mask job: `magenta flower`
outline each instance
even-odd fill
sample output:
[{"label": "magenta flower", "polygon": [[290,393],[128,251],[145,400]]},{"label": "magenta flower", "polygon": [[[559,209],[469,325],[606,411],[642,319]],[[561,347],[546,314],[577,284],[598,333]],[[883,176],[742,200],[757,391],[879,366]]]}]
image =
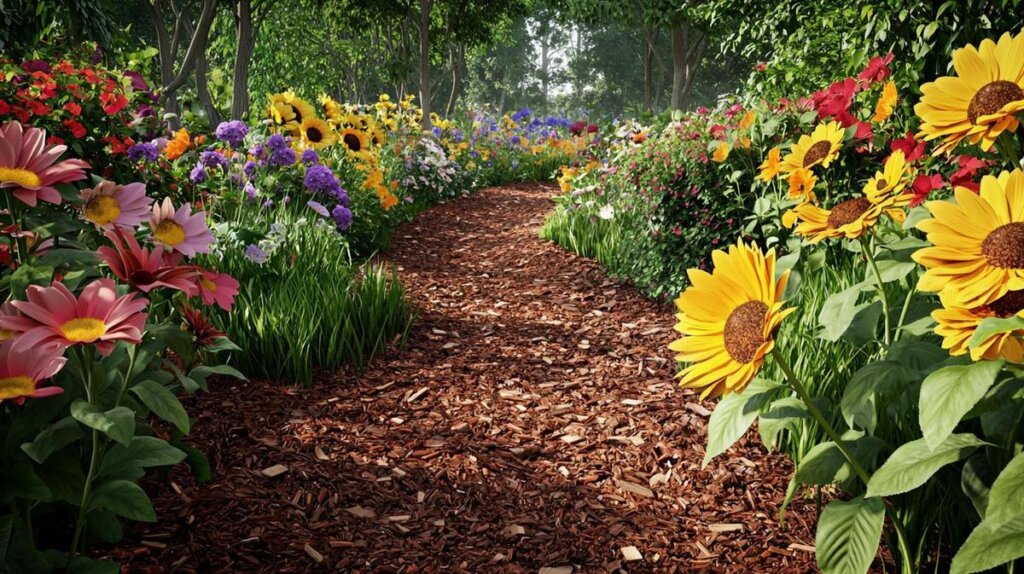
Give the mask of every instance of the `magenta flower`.
[{"label": "magenta flower", "polygon": [[16,351],[12,342],[6,341],[0,344],[0,404],[5,400],[10,400],[19,405],[23,404],[27,398],[40,398],[61,394],[64,390],[60,387],[54,386],[39,388],[39,383],[54,376],[62,369],[66,362],[60,351],[50,347],[34,347]]},{"label": "magenta flower", "polygon": [[81,191],[81,198],[83,202],[83,215],[86,220],[106,229],[111,229],[117,226],[125,228],[134,228],[141,224],[148,217],[153,199],[147,196],[145,183],[131,183],[123,186],[107,180],[103,180],[93,188]]},{"label": "magenta flower", "polygon": [[117,341],[125,341],[135,345],[141,341],[146,316],[143,312],[149,301],[131,294],[118,297],[113,279],[99,279],[86,286],[78,298],[60,282],[54,282],[51,287],[30,286],[27,291],[28,301],[12,301],[13,306],[22,313],[22,317],[0,315],[0,328],[18,333],[13,340],[14,351],[40,347],[63,349],[70,346],[93,344],[104,357],[112,352]]},{"label": "magenta flower", "polygon": [[11,121],[0,128],[0,189],[11,189],[14,196],[29,206],[36,206],[38,199],[59,205],[63,200],[54,185],[80,180],[85,177],[84,169],[91,167],[87,162],[77,159],[69,159],[58,163],[54,163],[67,149],[66,145],[47,146],[45,130],[30,127],[24,128],[19,122]]},{"label": "magenta flower", "polygon": [[155,204],[152,209],[152,215],[150,221],[153,239],[170,249],[177,251],[188,257],[192,257],[199,253],[210,253],[210,245],[213,241],[213,236],[206,224],[204,212],[191,213],[191,206],[187,203],[182,205],[175,211],[170,198],[165,198],[163,202]]},{"label": "magenta flower", "polygon": [[230,311],[233,305],[234,299],[239,292],[239,282],[229,275],[222,273],[203,270],[197,282],[204,304],[211,305],[215,303],[226,311]]},{"label": "magenta flower", "polygon": [[180,265],[181,255],[173,252],[166,252],[163,245],[158,245],[151,251],[141,246],[133,235],[117,230],[105,232],[113,246],[101,246],[97,251],[98,258],[108,265],[115,276],[139,290],[147,293],[154,289],[162,287],[184,291],[190,298],[198,293],[197,279],[200,273],[196,267],[188,265]]}]

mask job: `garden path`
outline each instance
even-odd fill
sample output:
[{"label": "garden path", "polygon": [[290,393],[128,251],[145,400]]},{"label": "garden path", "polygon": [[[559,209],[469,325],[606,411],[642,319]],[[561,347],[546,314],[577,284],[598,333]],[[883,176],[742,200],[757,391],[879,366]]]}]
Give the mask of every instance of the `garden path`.
[{"label": "garden path", "polygon": [[[674,385],[668,344],[673,338],[671,310],[606,277],[597,266],[537,237],[555,190],[534,183],[491,189],[436,207],[398,231],[390,255],[421,312],[406,346],[357,379],[342,374],[306,389],[264,381],[224,385],[194,400],[188,410],[198,414],[192,439],[213,461],[215,480],[196,486],[183,470],[146,487],[154,495],[160,523],[135,526],[114,553],[134,571],[251,572],[611,572],[798,572],[814,571],[809,502],[798,501],[781,526],[776,517],[792,466],[780,456],[768,455],[752,433],[727,455],[700,469],[709,407]],[[272,479],[261,472],[278,464],[288,469]]]}]

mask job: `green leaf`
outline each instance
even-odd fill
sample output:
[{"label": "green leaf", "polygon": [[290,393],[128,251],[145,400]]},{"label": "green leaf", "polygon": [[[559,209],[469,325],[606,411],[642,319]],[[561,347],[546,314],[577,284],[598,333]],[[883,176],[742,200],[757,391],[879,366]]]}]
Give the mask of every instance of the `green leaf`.
[{"label": "green leaf", "polygon": [[806,407],[800,399],[793,397],[785,397],[772,403],[768,410],[761,414],[758,423],[758,429],[765,444],[770,448],[774,445],[780,432],[786,428],[793,428],[797,422],[810,417]]},{"label": "green leaf", "polygon": [[114,440],[125,445],[129,444],[134,434],[135,426],[135,413],[126,407],[116,407],[105,412],[100,411],[96,406],[78,398],[71,404],[71,414],[76,420],[89,427],[104,433]]},{"label": "green leaf", "polygon": [[984,521],[977,526],[960,548],[952,561],[950,574],[968,574],[985,571],[1024,556],[1024,515],[1018,515],[1010,521],[994,528]]},{"label": "green leaf", "polygon": [[866,497],[880,497],[904,493],[922,485],[936,472],[944,466],[967,457],[978,447],[986,443],[970,433],[949,435],[936,449],[930,449],[923,438],[901,445],[872,476],[868,485]]},{"label": "green leaf", "polygon": [[1024,329],[1024,317],[1015,315],[1007,318],[989,317],[982,320],[978,325],[973,335],[968,344],[969,348],[973,350],[978,346],[991,337],[998,334]]},{"label": "green leaf", "polygon": [[867,572],[877,553],[884,521],[885,506],[883,500],[876,498],[868,499],[858,497],[848,501],[833,501],[826,506],[819,519],[815,544],[815,554],[818,565],[824,574],[863,574]]},{"label": "green leaf", "polygon": [[44,481],[40,479],[31,463],[22,458],[0,472],[0,483],[4,484],[0,495],[0,502],[9,503],[17,499],[23,499],[31,501],[49,501],[52,497],[51,492]]},{"label": "green leaf", "polygon": [[193,476],[198,483],[206,483],[213,479],[212,467],[208,459],[204,453],[193,446],[179,442],[173,445],[186,453],[186,464],[190,467]]},{"label": "green leaf", "polygon": [[[848,480],[854,476],[853,470],[837,445],[832,440],[814,446],[802,459],[795,475],[796,480],[801,484],[824,485]],[[864,467],[870,466],[887,444],[877,437],[856,435],[861,434],[849,430],[843,437],[844,445],[854,458]]]},{"label": "green leaf", "polygon": [[979,518],[984,518],[986,513],[991,485],[995,478],[995,474],[984,452],[972,456],[964,466],[961,475],[961,488],[971,501],[977,512]]},{"label": "green leaf", "polygon": [[243,381],[248,380],[245,375],[233,367],[226,365],[217,365],[213,366],[200,366],[195,368],[189,373],[189,377],[204,384],[210,375],[215,375],[229,376]]},{"label": "green leaf", "polygon": [[902,388],[914,378],[908,368],[899,363],[891,361],[882,361],[868,364],[860,369],[851,377],[840,403],[841,412],[850,428],[858,427],[872,434],[877,426],[877,413],[876,402],[894,389]]},{"label": "green leaf", "polygon": [[127,480],[113,480],[102,483],[96,490],[92,498],[90,509],[106,509],[120,516],[133,520],[145,522],[156,522],[156,515],[150,500],[140,486]]},{"label": "green leaf", "polygon": [[727,450],[746,433],[764,405],[771,399],[773,394],[782,385],[763,379],[756,379],[741,393],[732,393],[721,400],[709,419],[708,428],[708,437],[705,456],[701,466],[705,468],[713,458]]},{"label": "green leaf", "polygon": [[177,464],[186,458],[186,454],[163,440],[156,437],[136,436],[129,446],[117,445],[110,449],[104,457],[98,476],[117,476],[119,472],[135,467],[146,468],[157,466],[169,466]]},{"label": "green leaf", "polygon": [[67,570],[68,574],[119,574],[121,570],[120,566],[115,562],[108,560],[95,560],[86,557],[76,556],[71,562]]},{"label": "green leaf", "polygon": [[72,417],[68,416],[49,426],[39,433],[31,443],[23,443],[20,448],[37,463],[43,464],[50,455],[64,447],[80,439],[83,435],[77,421]]},{"label": "green leaf", "polygon": [[984,517],[984,522],[989,524],[990,528],[996,528],[1011,521],[1015,517],[1024,516],[1024,463],[1024,452],[1013,458],[1003,469],[995,480],[990,489],[988,501],[988,510]]},{"label": "green leaf", "polygon": [[[896,281],[908,276],[918,266],[914,261],[904,262],[892,260],[883,260],[877,262],[882,282],[885,283]],[[873,272],[869,270],[865,281],[875,282],[875,280]]]},{"label": "green leaf", "polygon": [[824,303],[818,318],[818,322],[822,329],[820,337],[828,341],[834,342],[839,340],[846,331],[858,311],[857,300],[861,292],[860,284],[832,295]]},{"label": "green leaf", "polygon": [[182,433],[187,434],[190,429],[190,420],[186,411],[177,397],[166,387],[154,381],[144,380],[134,385],[130,390],[151,410],[162,419],[171,423]]},{"label": "green leaf", "polygon": [[963,417],[986,393],[994,383],[1003,365],[1002,361],[983,361],[969,365],[944,367],[928,375],[922,383],[919,402],[919,418],[923,436],[929,448],[935,448],[949,436]]}]

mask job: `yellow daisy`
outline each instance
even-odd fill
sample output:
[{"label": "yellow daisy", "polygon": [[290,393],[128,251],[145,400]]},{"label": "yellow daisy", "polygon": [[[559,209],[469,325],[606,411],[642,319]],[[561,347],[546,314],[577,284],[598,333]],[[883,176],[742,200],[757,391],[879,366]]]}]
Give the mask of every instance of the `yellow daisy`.
[{"label": "yellow daisy", "polygon": [[712,160],[719,163],[724,162],[728,157],[730,150],[729,146],[724,142],[719,142],[712,156]]},{"label": "yellow daisy", "polygon": [[991,303],[974,309],[958,307],[951,303],[951,292],[944,291],[940,296],[944,308],[934,310],[931,315],[937,322],[935,333],[943,338],[942,348],[949,350],[951,356],[957,356],[969,353],[973,361],[984,359],[992,360],[1002,358],[1015,362],[1021,362],[1024,357],[1024,329],[994,334],[986,338],[973,349],[969,349],[969,344],[981,322],[989,317],[1007,318],[1019,315],[1024,311],[1024,291],[1011,291]]},{"label": "yellow daisy", "polygon": [[892,205],[892,198],[886,198],[877,204],[863,195],[840,202],[828,210],[809,203],[805,203],[794,208],[796,218],[799,222],[795,230],[798,234],[807,238],[810,243],[817,243],[829,238],[841,238],[854,239],[862,236],[877,223],[880,217]]},{"label": "yellow daisy", "polygon": [[930,201],[925,204],[932,217],[918,223],[917,228],[925,232],[932,246],[918,250],[912,258],[927,269],[919,281],[918,290],[933,292],[949,289],[950,305],[973,308],[988,304],[1004,296],[1007,292],[1024,289],[1024,172],[1018,169],[1011,172],[1002,172],[998,177],[984,176],[979,194],[959,186],[955,191],[956,204],[950,201]]},{"label": "yellow daisy", "polygon": [[782,162],[781,171],[790,173],[798,169],[809,169],[817,165],[827,168],[833,160],[837,158],[846,132],[838,122],[832,121],[817,126],[810,136],[802,135]]},{"label": "yellow daisy", "polygon": [[777,176],[780,170],[780,149],[777,145],[770,150],[766,159],[759,166],[759,173],[756,177],[766,182],[771,180]]},{"label": "yellow daisy", "polygon": [[895,204],[900,206],[907,205],[911,198],[911,194],[903,193],[906,189],[909,169],[904,152],[896,149],[889,157],[884,164],[882,171],[877,171],[874,176],[868,180],[863,190],[866,197],[876,203],[890,197],[896,199]]},{"label": "yellow daisy", "polygon": [[997,43],[989,39],[982,40],[979,50],[970,45],[953,52],[952,59],[957,75],[942,77],[921,87],[922,97],[914,109],[922,121],[919,137],[929,140],[942,138],[942,143],[935,150],[936,154],[952,151],[965,138],[972,144],[980,144],[983,151],[988,151],[998,136],[1005,131],[1015,131],[1020,123],[1014,115],[1024,110],[1024,31],[1015,37],[1005,32]]},{"label": "yellow daisy", "polygon": [[789,197],[795,199],[800,199],[805,202],[812,202],[817,199],[813,191],[817,181],[816,177],[810,169],[799,169],[792,172],[788,177],[789,189]]},{"label": "yellow daisy", "polygon": [[676,360],[689,363],[678,375],[682,387],[701,390],[701,398],[716,397],[734,392],[741,392],[755,376],[774,345],[774,334],[784,318],[796,309],[783,309],[782,295],[789,276],[788,269],[776,279],[775,272],[776,255],[774,249],[765,254],[753,244],[748,245],[740,241],[726,251],[718,250],[713,252],[714,271],[710,273],[697,269],[690,269],[688,275],[692,285],[675,300],[678,311],[676,329],[684,336],[670,344],[670,349],[677,352]]},{"label": "yellow daisy", "polygon": [[881,94],[876,104],[875,112],[871,120],[874,123],[881,123],[888,119],[892,114],[898,101],[897,89],[894,81],[889,80],[884,86]]}]

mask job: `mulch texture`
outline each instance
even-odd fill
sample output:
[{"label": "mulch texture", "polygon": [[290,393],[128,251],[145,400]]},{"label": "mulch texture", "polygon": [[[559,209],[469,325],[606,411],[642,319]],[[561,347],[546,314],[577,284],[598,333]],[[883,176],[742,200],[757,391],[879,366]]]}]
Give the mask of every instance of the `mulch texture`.
[{"label": "mulch texture", "polygon": [[359,377],[341,374],[304,389],[272,381],[224,382],[186,405],[197,419],[190,439],[211,458],[215,479],[198,486],[183,469],[148,482],[160,518],[157,524],[131,526],[124,544],[101,552],[124,561],[129,572],[578,573],[603,572],[813,572],[813,505],[797,500],[781,525],[776,516],[793,466],[782,455],[768,454],[752,432],[731,451],[701,470],[709,405],[675,386],[669,343],[673,338],[671,309],[643,298],[632,288],[606,278],[598,266],[538,238],[538,230],[551,206],[551,187],[527,184],[491,189],[434,208],[398,231],[389,256],[421,311],[407,344]]}]

